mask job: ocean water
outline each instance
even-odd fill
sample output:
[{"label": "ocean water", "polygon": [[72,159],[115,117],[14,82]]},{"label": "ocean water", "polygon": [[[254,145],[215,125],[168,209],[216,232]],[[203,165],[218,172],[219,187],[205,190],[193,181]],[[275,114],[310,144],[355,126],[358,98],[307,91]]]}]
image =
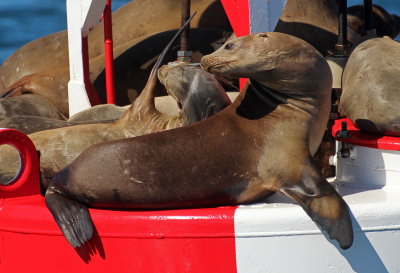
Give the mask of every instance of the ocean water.
[{"label": "ocean water", "polygon": [[[0,40],[0,64],[16,50],[20,47],[29,42],[40,37],[66,29],[66,0],[0,0],[0,27],[1,31]],[[400,0],[374,0],[373,3],[382,6],[390,13],[394,13],[400,15]],[[112,0],[112,9],[114,10],[129,2],[131,0]],[[364,3],[363,0],[348,0],[348,6]]]},{"label": "ocean water", "polygon": [[[0,39],[0,64],[17,49],[27,43],[40,37],[67,29],[66,8],[66,0],[0,0],[0,28],[1,32]],[[129,0],[112,0],[112,11],[131,1]]]}]

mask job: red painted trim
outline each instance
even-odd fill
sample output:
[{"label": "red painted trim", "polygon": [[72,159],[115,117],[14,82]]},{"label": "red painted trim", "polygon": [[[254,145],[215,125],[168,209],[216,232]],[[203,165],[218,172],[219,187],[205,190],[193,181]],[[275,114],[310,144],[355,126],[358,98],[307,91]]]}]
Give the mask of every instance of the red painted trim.
[{"label": "red painted trim", "polygon": [[107,0],[104,12],[104,35],[105,57],[105,70],[106,82],[107,104],[115,104],[115,100],[114,77],[113,54],[112,26],[111,0]]},{"label": "red painted trim", "polygon": [[232,27],[237,37],[248,35],[250,31],[249,5],[248,0],[220,0],[224,8]]},{"label": "red painted trim", "polygon": [[[362,132],[352,123],[350,119],[346,118],[342,119],[336,120],[334,125],[332,129],[332,133],[334,137],[338,140],[344,142],[356,145],[361,146],[372,148],[387,150],[400,151],[400,137],[387,136],[377,135],[370,134]],[[336,137],[338,132],[342,127],[342,121],[345,121],[347,124],[347,126],[350,136],[349,138],[342,138]]]}]

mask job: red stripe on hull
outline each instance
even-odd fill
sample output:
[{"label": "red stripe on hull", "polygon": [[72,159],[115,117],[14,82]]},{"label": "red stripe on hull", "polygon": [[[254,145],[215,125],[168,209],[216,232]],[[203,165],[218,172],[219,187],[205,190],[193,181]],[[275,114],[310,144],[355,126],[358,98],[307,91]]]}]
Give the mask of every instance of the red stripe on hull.
[{"label": "red stripe on hull", "polygon": [[91,242],[76,250],[71,247],[62,235],[46,207],[42,195],[20,198],[0,200],[0,272],[59,272],[200,272],[236,272],[236,263],[234,225],[234,213],[237,207],[225,207],[201,209],[150,211],[132,211],[90,210],[97,231]]}]

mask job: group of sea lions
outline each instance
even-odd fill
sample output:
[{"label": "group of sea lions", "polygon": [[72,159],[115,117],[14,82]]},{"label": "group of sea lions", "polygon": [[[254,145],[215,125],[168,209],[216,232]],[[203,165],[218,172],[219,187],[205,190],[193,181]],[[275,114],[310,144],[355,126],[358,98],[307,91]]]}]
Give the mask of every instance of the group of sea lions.
[{"label": "group of sea lions", "polygon": [[[29,135],[40,153],[41,182],[46,204],[69,243],[74,247],[80,246],[92,237],[94,227],[87,207],[103,208],[160,209],[245,204],[262,200],[278,191],[296,201],[312,219],[345,249],[353,244],[353,232],[349,210],[343,199],[326,180],[313,159],[325,130],[331,106],[332,74],[323,56],[332,51],[337,40],[337,7],[334,0],[288,0],[275,32],[254,34],[229,40],[215,52],[204,56],[200,52],[196,60],[201,60],[201,68],[189,65],[165,66],[159,68],[174,40],[183,28],[176,32],[164,32],[135,39],[135,28],[123,29],[128,35],[117,34],[116,51],[117,70],[126,74],[116,83],[122,85],[125,97],[120,100],[133,103],[128,109],[115,106],[110,112],[119,112],[114,116],[84,125],[75,125],[80,119],[65,121],[66,108],[63,95],[67,68],[61,66],[50,72],[34,62],[28,62],[17,77],[9,68],[24,64],[24,60],[12,55],[0,69],[0,78],[5,89],[3,93],[8,99],[26,97],[25,92],[39,97],[43,92],[49,95],[43,97],[54,104],[60,114],[60,122],[70,122],[72,126],[39,132]],[[365,43],[385,40],[385,55],[397,50],[398,43],[387,38],[378,38],[364,42],[353,51],[343,75],[343,99],[340,110],[351,118],[350,110],[359,113],[350,103],[359,91],[352,87],[357,68],[352,68],[352,58],[374,46]],[[168,115],[157,110],[154,97],[157,90],[157,75],[170,95],[177,101],[181,110],[176,115]],[[232,103],[219,83],[210,73],[229,78],[250,78],[249,84]],[[13,177],[9,167],[19,163],[8,147],[0,147],[0,176]],[[60,45],[66,34],[59,33],[39,41],[47,46],[52,57],[64,62]],[[91,78],[97,85],[104,68],[100,63],[102,51],[96,43],[91,50]],[[374,84],[375,89],[389,90],[379,96],[391,99],[396,82],[388,83],[391,74]],[[153,1],[137,0],[127,5],[137,14]],[[138,98],[131,81],[149,76]],[[213,6],[212,12],[219,9],[214,1],[196,0],[193,5]],[[148,75],[146,72],[159,52],[160,45],[166,44],[170,40]],[[169,17],[157,31],[176,28]],[[364,61],[366,69],[372,66],[361,56],[353,58],[355,63]],[[128,67],[131,60],[143,63],[140,69]],[[355,30],[349,33],[350,41],[356,42],[358,35]],[[176,1],[163,1],[159,5],[170,8]],[[223,36],[221,30],[216,30],[215,41]],[[199,19],[198,24],[211,24],[208,20]],[[193,31],[191,36],[200,37],[202,32]],[[386,62],[388,71],[392,64],[389,57]],[[20,48],[20,57],[28,49]],[[143,59],[146,48],[150,53]],[[305,11],[299,14],[299,6]],[[377,123],[374,128],[384,127]]]},{"label": "group of sea lions", "polygon": [[[158,70],[168,51],[177,37],[178,32],[166,47],[155,64],[144,89],[130,107],[126,109],[120,118],[113,122],[102,122],[77,125],[78,120],[70,121],[76,125],[61,128],[41,131],[28,135],[35,145],[40,154],[40,171],[42,188],[47,189],[47,182],[59,171],[70,163],[85,149],[94,144],[99,142],[130,137],[157,132],[163,130],[180,127],[184,125],[194,123],[215,114],[231,103],[229,98],[214,76],[198,68],[186,65],[180,65],[169,68],[164,68],[160,74],[161,81],[166,83],[166,87],[182,108],[178,115],[171,115],[162,113],[156,108],[154,96]],[[19,159],[13,148],[3,145],[0,149],[0,177],[3,183],[11,179],[19,165]],[[167,84],[174,75],[175,70],[186,74],[186,80],[190,80],[191,84],[189,87],[185,82],[181,81],[172,86]]]}]

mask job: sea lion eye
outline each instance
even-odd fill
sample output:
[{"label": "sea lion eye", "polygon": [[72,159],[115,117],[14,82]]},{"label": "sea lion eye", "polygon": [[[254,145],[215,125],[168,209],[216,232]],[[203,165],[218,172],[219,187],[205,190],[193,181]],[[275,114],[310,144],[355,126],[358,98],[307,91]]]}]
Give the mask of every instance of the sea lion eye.
[{"label": "sea lion eye", "polygon": [[225,49],[229,50],[233,48],[233,44],[231,43],[225,45]]}]

